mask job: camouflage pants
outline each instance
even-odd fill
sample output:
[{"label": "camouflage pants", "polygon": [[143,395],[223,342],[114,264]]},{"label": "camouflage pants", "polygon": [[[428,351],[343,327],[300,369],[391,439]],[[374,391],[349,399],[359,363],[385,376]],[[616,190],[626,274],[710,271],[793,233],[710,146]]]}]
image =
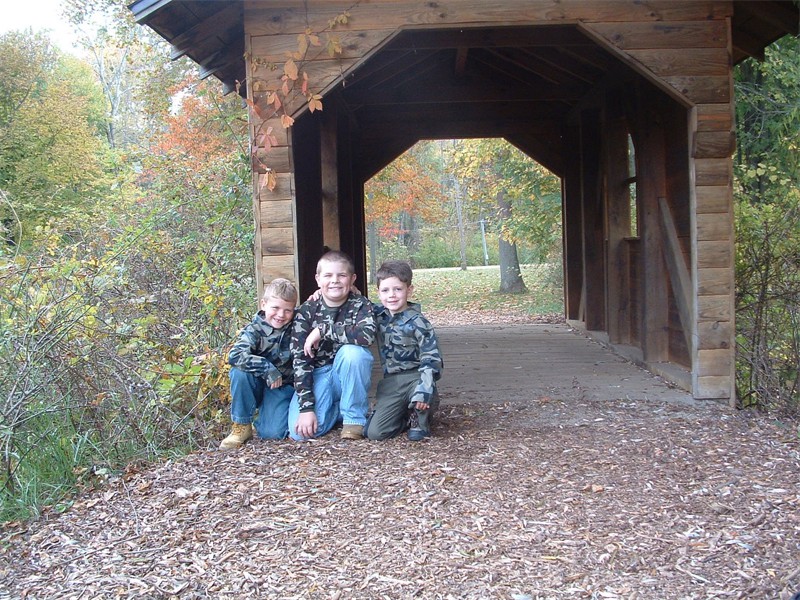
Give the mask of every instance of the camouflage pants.
[{"label": "camouflage pants", "polygon": [[[409,418],[409,402],[420,380],[420,374],[416,371],[407,372],[387,375],[379,382],[377,387],[375,411],[368,421],[368,426],[365,435],[371,440],[384,440],[398,435],[408,428]],[[429,409],[415,411],[417,416],[420,428],[429,431],[431,419],[439,403],[438,393],[435,392]]]}]

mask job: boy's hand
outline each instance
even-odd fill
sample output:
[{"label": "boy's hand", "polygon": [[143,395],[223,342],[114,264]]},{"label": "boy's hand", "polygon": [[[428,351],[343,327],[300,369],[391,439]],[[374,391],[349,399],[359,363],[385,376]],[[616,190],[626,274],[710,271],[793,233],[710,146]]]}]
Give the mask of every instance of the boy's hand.
[{"label": "boy's hand", "polygon": [[418,401],[414,403],[414,409],[419,410],[426,410],[431,406],[427,403],[419,401]]},{"label": "boy's hand", "polygon": [[312,358],[315,356],[316,352],[319,347],[321,338],[321,333],[318,328],[314,328],[308,335],[304,344],[304,351],[305,355]]},{"label": "boy's hand", "polygon": [[276,389],[280,388],[283,384],[282,377],[278,377],[271,385],[270,383],[270,389]]},{"label": "boy's hand", "polygon": [[295,427],[295,432],[302,437],[307,438],[313,438],[317,431],[317,418],[314,411],[301,412]]}]

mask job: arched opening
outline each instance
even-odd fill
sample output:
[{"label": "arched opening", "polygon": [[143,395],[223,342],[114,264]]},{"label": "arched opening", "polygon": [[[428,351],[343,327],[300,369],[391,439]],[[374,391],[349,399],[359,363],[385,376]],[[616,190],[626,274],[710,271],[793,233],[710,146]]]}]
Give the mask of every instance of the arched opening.
[{"label": "arched opening", "polygon": [[[477,269],[475,279],[481,286],[462,291],[463,298],[448,297],[454,310],[485,304],[487,292],[508,292],[503,296],[493,295],[498,304],[524,315],[563,313],[563,291],[561,283],[561,180],[502,138],[474,138],[450,140],[424,140],[417,143],[365,183],[365,205],[364,218],[367,234],[367,261],[370,278],[381,261],[390,258],[408,260],[416,270],[433,269]],[[471,280],[451,273],[446,276],[452,283]]]}]

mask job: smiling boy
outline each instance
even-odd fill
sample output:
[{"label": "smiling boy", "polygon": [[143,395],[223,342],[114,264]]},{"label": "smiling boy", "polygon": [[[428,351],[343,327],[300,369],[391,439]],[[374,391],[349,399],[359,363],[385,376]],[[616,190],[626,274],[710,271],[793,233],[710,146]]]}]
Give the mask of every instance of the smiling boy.
[{"label": "smiling boy", "polygon": [[373,356],[369,349],[375,337],[375,325],[370,300],[351,291],[356,278],[353,262],[348,255],[338,251],[329,251],[319,259],[315,278],[319,287],[319,295],[300,306],[294,320],[292,342],[295,393],[289,409],[289,436],[296,440],[304,440],[325,435],[339,422],[343,422],[342,439],[360,439],[364,437]]},{"label": "smiling boy", "polygon": [[366,427],[366,436],[371,440],[383,440],[398,435],[408,426],[408,439],[419,442],[430,435],[430,420],[439,402],[435,382],[440,378],[443,367],[443,362],[435,332],[429,321],[422,315],[419,305],[408,301],[413,292],[411,266],[404,261],[390,260],[383,263],[376,274],[379,298],[382,306],[375,308],[378,344],[384,377],[378,384],[375,410]]},{"label": "smiling boy", "polygon": [[288,436],[288,419],[289,405],[293,392],[292,379],[293,375],[290,349],[291,333],[289,325],[293,317],[297,300],[296,287],[287,279],[278,278],[266,286],[260,304],[260,310],[243,330],[229,352],[232,430],[219,446],[221,450],[237,449],[253,437],[253,418],[258,408],[258,416],[254,426],[261,439],[282,439]]}]

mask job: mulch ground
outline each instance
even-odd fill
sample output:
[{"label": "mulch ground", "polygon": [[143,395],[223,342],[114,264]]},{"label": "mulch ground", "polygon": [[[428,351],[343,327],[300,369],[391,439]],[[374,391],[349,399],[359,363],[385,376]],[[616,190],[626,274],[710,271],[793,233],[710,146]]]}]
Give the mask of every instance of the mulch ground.
[{"label": "mulch ground", "polygon": [[715,404],[692,405],[653,401],[531,398],[529,402],[457,404],[445,396],[430,440],[414,444],[403,437],[380,443],[340,440],[336,431],[312,443],[256,441],[235,452],[203,451],[149,470],[129,470],[102,489],[82,496],[66,514],[49,513],[34,522],[6,526],[0,535],[0,598],[112,598],[507,599],[687,599],[742,598],[787,600],[800,589],[800,445],[798,427]]}]

